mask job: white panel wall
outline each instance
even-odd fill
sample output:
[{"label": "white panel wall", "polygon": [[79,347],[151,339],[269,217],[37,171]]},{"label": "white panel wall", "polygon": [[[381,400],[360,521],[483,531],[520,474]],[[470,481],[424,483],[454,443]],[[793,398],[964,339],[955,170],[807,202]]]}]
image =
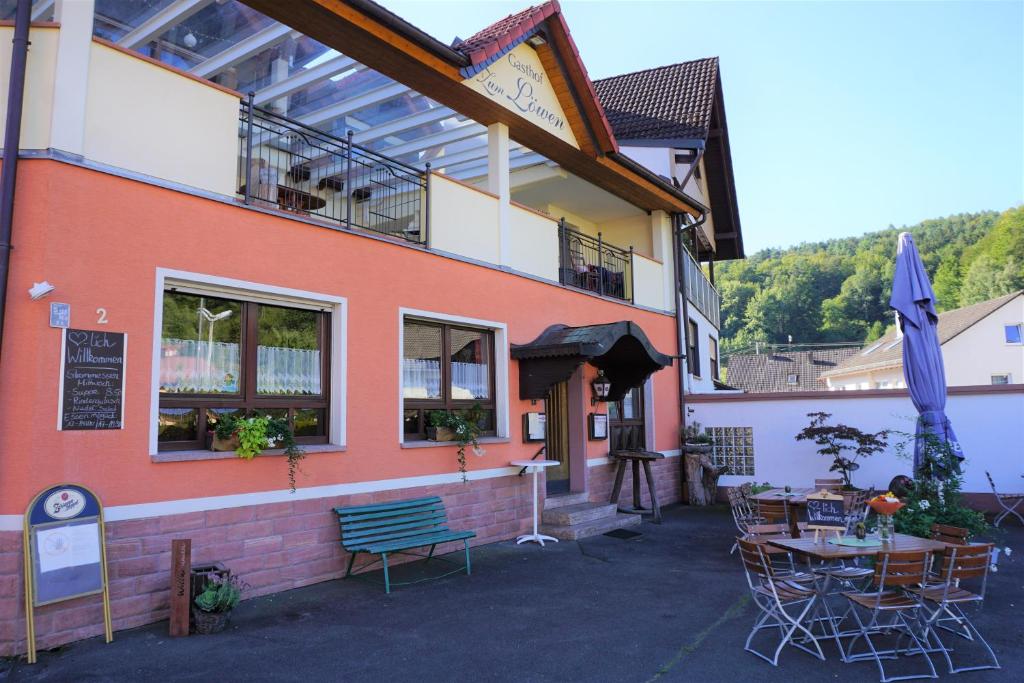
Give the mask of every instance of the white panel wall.
[{"label": "white panel wall", "polygon": [[663,280],[663,265],[659,262],[634,253],[633,260],[633,296],[636,304],[660,310],[670,310],[670,306],[666,304]]},{"label": "white panel wall", "polygon": [[558,281],[559,250],[557,222],[535,212],[510,204],[509,209],[510,252],[507,265],[513,269],[553,281]]},{"label": "white panel wall", "polygon": [[431,247],[493,264],[499,263],[498,198],[488,193],[470,188],[438,174],[431,176],[430,219],[430,237]]},{"label": "white panel wall", "polygon": [[[729,486],[753,480],[779,485],[808,486],[815,478],[835,476],[828,471],[832,459],[818,454],[812,442],[795,440],[795,435],[810,422],[807,413],[822,411],[833,414],[832,423],[845,423],[871,433],[885,429],[913,433],[917,414],[906,392],[894,391],[885,395],[850,392],[822,392],[791,398],[781,394],[772,396],[770,400],[754,397],[732,400],[728,397],[692,397],[687,404],[694,409],[693,418],[706,427],[753,427],[755,470],[754,476],[723,475],[721,486]],[[1024,392],[989,391],[985,393],[953,394],[948,397],[947,412],[966,456],[964,492],[990,491],[984,472],[989,470],[999,486],[1008,492],[1024,490]],[[896,474],[912,474],[912,462],[896,456],[895,442],[907,438],[893,435],[887,451],[859,461],[862,467],[853,474],[853,483],[858,487],[883,489]]]}]

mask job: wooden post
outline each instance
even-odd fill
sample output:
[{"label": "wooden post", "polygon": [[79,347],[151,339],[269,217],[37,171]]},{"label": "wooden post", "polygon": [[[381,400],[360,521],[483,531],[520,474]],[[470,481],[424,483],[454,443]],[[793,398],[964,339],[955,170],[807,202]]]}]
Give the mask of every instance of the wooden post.
[{"label": "wooden post", "polygon": [[189,636],[189,622],[191,594],[190,586],[191,566],[191,539],[173,539],[172,543],[171,556],[171,589],[169,633],[171,637]]}]

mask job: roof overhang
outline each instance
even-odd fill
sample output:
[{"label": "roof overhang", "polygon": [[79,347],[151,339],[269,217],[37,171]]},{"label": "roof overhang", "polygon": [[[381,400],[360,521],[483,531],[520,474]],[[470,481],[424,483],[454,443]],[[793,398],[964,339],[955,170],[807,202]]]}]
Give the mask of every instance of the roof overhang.
[{"label": "roof overhang", "polygon": [[643,209],[700,215],[702,206],[656,176],[646,176],[614,156],[617,147],[598,100],[576,50],[560,10],[547,15],[541,28],[547,41],[536,49],[567,109],[577,113],[569,118],[580,144],[580,150],[463,84],[463,70],[469,63],[466,57],[376,4],[365,0],[293,0],[287,4],[272,0],[242,0],[247,5],[470,118],[484,125],[503,123],[509,127],[511,137],[528,148],[539,151],[565,169]]},{"label": "roof overhang", "polygon": [[511,346],[511,358],[519,360],[521,399],[542,399],[546,397],[551,386],[569,379],[580,364],[588,362],[602,370],[611,382],[608,400],[620,400],[630,389],[640,386],[654,372],[672,364],[673,358],[657,351],[637,324],[629,320],[614,323],[576,327],[558,324],[548,327],[531,343]]}]

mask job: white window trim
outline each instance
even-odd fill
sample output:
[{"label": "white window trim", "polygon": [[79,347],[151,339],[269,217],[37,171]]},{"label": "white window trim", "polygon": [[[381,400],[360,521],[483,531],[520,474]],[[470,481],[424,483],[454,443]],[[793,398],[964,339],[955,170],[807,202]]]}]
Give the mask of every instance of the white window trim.
[{"label": "white window trim", "polygon": [[644,396],[644,413],[645,435],[645,441],[648,451],[656,451],[655,436],[656,438],[655,421],[653,375],[645,381],[643,386]]},{"label": "white window trim", "polygon": [[184,291],[192,287],[234,298],[280,305],[289,305],[327,311],[331,312],[331,340],[330,405],[328,409],[328,431],[330,444],[344,449],[347,442],[346,426],[347,392],[347,298],[321,293],[276,286],[224,277],[157,267],[154,300],[154,316],[149,439],[149,455],[158,454],[158,426],[163,298],[165,288],[179,285]]},{"label": "white window trim", "polygon": [[399,444],[405,444],[404,425],[404,390],[403,381],[404,335],[404,322],[406,317],[420,318],[426,320],[486,329],[492,332],[494,336],[495,424],[497,438],[509,438],[509,343],[506,323],[402,307],[398,310],[398,351],[397,355],[398,377],[398,399],[397,422]]}]

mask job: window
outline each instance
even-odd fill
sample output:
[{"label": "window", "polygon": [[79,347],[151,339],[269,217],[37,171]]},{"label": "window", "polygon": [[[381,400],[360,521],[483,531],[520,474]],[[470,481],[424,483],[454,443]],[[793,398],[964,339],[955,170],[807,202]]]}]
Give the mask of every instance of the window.
[{"label": "window", "polygon": [[709,427],[704,430],[711,438],[713,442],[713,449],[712,458],[715,465],[729,467],[728,474],[751,476],[755,475],[752,427]]},{"label": "window", "polygon": [[331,315],[313,307],[303,308],[171,290],[164,291],[160,353],[159,406],[157,417],[157,444],[159,450],[203,449],[218,420],[228,415],[241,415],[254,411],[288,420],[299,443],[327,443],[328,435]]},{"label": "window", "polygon": [[991,375],[991,385],[1007,385],[1011,383],[1011,375],[1007,373],[1003,374],[995,374]]},{"label": "window", "polygon": [[718,348],[717,340],[713,336],[709,336],[709,355],[711,374],[712,379],[719,379]]},{"label": "window", "polygon": [[787,385],[797,385],[799,380],[798,374],[794,373],[789,373],[787,376]]},{"label": "window", "polygon": [[696,377],[700,378],[700,360],[697,343],[698,335],[698,330],[697,323],[691,319],[688,322],[688,356],[687,360],[690,374]]},{"label": "window", "polygon": [[1008,325],[1004,326],[1004,330],[1005,342],[1008,344],[1020,344],[1024,343],[1024,334],[1022,334],[1022,329],[1024,325],[1018,324],[1014,325]]},{"label": "window", "polygon": [[403,323],[402,391],[403,405],[403,435],[406,440],[425,440],[430,414],[433,410],[467,410],[478,404],[483,412],[480,421],[482,435],[496,435],[495,410],[494,333],[490,330],[468,327],[428,320],[406,318]]}]

